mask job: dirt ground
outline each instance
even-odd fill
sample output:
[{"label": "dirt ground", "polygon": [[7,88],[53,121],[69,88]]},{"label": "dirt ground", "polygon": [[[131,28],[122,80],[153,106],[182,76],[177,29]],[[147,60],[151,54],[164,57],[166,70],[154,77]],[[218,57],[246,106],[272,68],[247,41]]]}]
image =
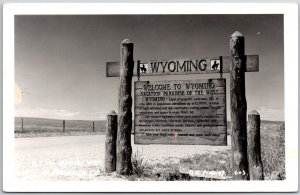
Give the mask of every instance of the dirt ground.
[{"label": "dirt ground", "polygon": [[[85,136],[73,136],[51,137],[23,138],[19,138],[15,139],[15,174],[18,180],[59,181],[75,181],[82,180],[86,181],[93,180],[123,180],[125,179],[114,175],[107,175],[103,173],[104,159],[105,135],[87,135]],[[230,148],[230,141],[228,138],[229,146],[212,146],[190,145],[134,145],[132,136],[132,142],[133,154],[137,153],[144,158],[144,162],[151,163],[159,163],[178,162],[180,158],[186,157],[210,151],[224,151]]]}]

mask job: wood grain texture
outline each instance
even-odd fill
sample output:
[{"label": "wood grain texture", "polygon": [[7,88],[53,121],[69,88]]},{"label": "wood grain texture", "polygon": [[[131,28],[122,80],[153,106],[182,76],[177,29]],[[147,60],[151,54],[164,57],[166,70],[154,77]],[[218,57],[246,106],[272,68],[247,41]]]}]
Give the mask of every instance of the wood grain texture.
[{"label": "wood grain texture", "polygon": [[135,138],[135,144],[195,144],[226,145],[227,124],[226,109],[226,79],[199,79],[197,80],[186,80],[182,81],[178,80],[164,81],[147,81],[135,82],[134,90],[135,102],[134,106],[135,112],[134,120]]},{"label": "wood grain texture", "polygon": [[256,111],[251,111],[248,115],[248,123],[247,140],[247,144],[249,167],[250,180],[264,180],[263,167],[262,161],[261,158],[261,149],[260,128],[260,116],[258,112]]},{"label": "wood grain texture", "polygon": [[[203,57],[205,58],[193,59],[186,59],[188,58],[180,59],[156,60],[140,60],[140,64],[147,64],[148,68],[147,72],[140,71],[140,76],[152,76],[171,75],[175,75],[198,74],[209,74],[220,73],[220,69],[212,70],[211,60],[219,59],[219,57]],[[245,55],[245,61],[246,65],[245,70],[247,72],[259,72],[259,55]],[[120,64],[119,60],[114,62],[106,62],[106,77],[119,77],[120,73]],[[230,73],[230,68],[231,60],[230,56],[222,56],[222,73]],[[194,68],[193,64],[197,61],[199,62],[204,59],[206,64],[205,70],[203,65],[202,65],[196,69]],[[137,68],[134,68],[133,76],[137,76]],[[176,68],[173,72],[174,61],[176,64]],[[137,67],[137,62],[134,62],[134,66]],[[184,66],[184,61],[186,63]],[[156,67],[158,67],[156,72]],[[156,65],[154,66],[155,62]],[[169,64],[170,61],[170,66]],[[178,61],[178,66],[177,64]]]},{"label": "wood grain texture", "polygon": [[131,155],[132,155],[131,139],[132,117],[132,113],[131,108],[132,106],[131,87],[134,64],[133,63],[133,44],[128,40],[124,40],[121,44],[121,62],[120,71],[119,92],[119,96],[118,101],[119,99],[118,112],[118,122],[117,145],[117,166],[116,164],[117,173],[123,175],[127,175],[132,173]]},{"label": "wood grain texture", "polygon": [[110,173],[114,171],[116,171],[116,146],[118,122],[118,118],[117,114],[113,111],[107,115],[107,128],[105,144],[105,172]]},{"label": "wood grain texture", "polygon": [[230,100],[231,108],[232,136],[232,146],[233,180],[248,180],[249,178],[248,166],[247,153],[247,125],[246,120],[247,104],[245,94],[245,67],[244,44],[244,37],[239,32],[235,32],[231,37],[230,42],[231,65],[230,78],[230,92],[231,102]]}]

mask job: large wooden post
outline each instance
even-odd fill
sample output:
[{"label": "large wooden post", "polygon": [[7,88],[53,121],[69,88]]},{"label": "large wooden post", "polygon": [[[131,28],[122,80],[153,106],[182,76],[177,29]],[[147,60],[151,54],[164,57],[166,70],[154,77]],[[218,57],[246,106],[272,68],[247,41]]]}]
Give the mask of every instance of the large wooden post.
[{"label": "large wooden post", "polygon": [[118,124],[117,119],[118,121],[117,117],[118,117],[115,111],[111,111],[107,116],[107,128],[105,146],[105,171],[108,173],[115,171],[116,171],[116,148],[117,130]]},{"label": "large wooden post", "polygon": [[95,122],[94,121],[92,122],[93,128],[93,132],[95,132]]},{"label": "large wooden post", "polygon": [[132,79],[134,65],[133,56],[133,44],[126,38],[121,44],[121,56],[120,73],[119,94],[118,117],[118,122],[117,145],[117,164],[116,168],[118,173],[122,175],[127,175],[132,173],[132,169],[131,158],[132,154],[131,139],[132,115],[131,106],[132,108],[132,99],[131,95]]},{"label": "large wooden post", "polygon": [[248,152],[249,168],[250,180],[264,180],[263,170],[263,166],[261,158],[261,153],[260,132],[260,116],[258,112],[254,110],[255,111],[251,111],[248,115],[248,120],[247,141],[247,148]]},{"label": "large wooden post", "polygon": [[245,70],[246,66],[245,55],[245,45],[244,36],[239,32],[237,31],[232,34],[230,41],[230,54],[231,58],[230,77],[230,82],[231,112],[232,134],[232,160],[233,180],[249,180],[248,164],[247,155],[247,121],[246,117],[247,113],[247,104],[245,94]]}]

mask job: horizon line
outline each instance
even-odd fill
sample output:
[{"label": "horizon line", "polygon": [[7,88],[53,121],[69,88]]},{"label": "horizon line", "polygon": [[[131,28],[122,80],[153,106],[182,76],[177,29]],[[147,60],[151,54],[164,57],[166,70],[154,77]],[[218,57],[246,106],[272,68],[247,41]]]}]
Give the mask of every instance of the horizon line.
[{"label": "horizon line", "polygon": [[[55,120],[60,120],[64,121],[62,120],[69,121],[106,121],[106,119],[91,120],[81,119],[61,119],[53,118],[33,117],[28,117],[14,116],[15,120],[17,118],[24,118],[39,119]],[[265,121],[280,122],[285,122],[285,120],[271,120],[261,119],[261,121]],[[231,120],[227,120],[227,122],[231,122]],[[134,120],[134,117],[131,119]]]}]

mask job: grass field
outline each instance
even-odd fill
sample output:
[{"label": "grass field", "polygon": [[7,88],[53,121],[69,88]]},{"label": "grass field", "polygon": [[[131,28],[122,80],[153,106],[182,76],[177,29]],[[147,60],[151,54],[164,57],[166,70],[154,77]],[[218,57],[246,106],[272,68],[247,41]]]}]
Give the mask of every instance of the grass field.
[{"label": "grass field", "polygon": [[101,134],[105,134],[105,128],[106,121],[94,121],[94,132],[93,129],[93,121],[77,120],[65,120],[65,132],[63,132],[63,120],[52,119],[36,118],[31,118],[27,117],[23,118],[23,131],[22,128],[22,118],[16,116],[15,121],[15,137],[43,137],[56,136],[79,135],[86,135]]},{"label": "grass field", "polygon": [[[147,146],[135,145],[132,142],[133,148],[132,162],[133,164],[133,175],[128,177],[121,177],[103,173],[103,166],[86,166],[85,170],[94,171],[95,175],[87,175],[83,178],[79,178],[77,174],[67,176],[62,173],[55,174],[50,176],[44,175],[47,180],[49,177],[54,180],[64,179],[71,180],[143,180],[165,180],[169,181],[180,180],[216,180],[218,179],[193,176],[183,170],[202,171],[211,171],[222,172],[225,180],[230,180],[231,174],[231,157],[230,146],[223,147],[203,146],[192,146],[182,145],[178,146],[162,145],[145,145]],[[24,130],[21,132],[21,118],[16,118],[16,127],[15,131],[16,143],[16,154],[19,173],[22,177],[27,178],[33,176],[42,179],[31,173],[31,168],[25,164],[35,158],[37,162],[41,159],[55,162],[61,160],[70,160],[103,161],[105,136],[101,135],[101,139],[91,136],[79,136],[76,139],[70,135],[84,135],[105,134],[105,121],[95,121],[95,132],[93,132],[92,125],[92,121],[66,121],[66,131],[62,133],[62,120],[28,118],[24,118]],[[262,158],[264,169],[264,175],[266,180],[285,180],[285,127],[284,122],[262,121],[261,126],[261,142]],[[74,170],[79,170],[81,167],[71,166],[67,169]],[[34,172],[40,173],[35,166]],[[62,137],[69,134],[71,138]],[[231,131],[227,133],[231,136]],[[33,139],[24,137],[34,137]],[[230,129],[230,123],[227,128]],[[54,136],[60,136],[59,138]],[[44,137],[43,139],[38,137]]]}]

